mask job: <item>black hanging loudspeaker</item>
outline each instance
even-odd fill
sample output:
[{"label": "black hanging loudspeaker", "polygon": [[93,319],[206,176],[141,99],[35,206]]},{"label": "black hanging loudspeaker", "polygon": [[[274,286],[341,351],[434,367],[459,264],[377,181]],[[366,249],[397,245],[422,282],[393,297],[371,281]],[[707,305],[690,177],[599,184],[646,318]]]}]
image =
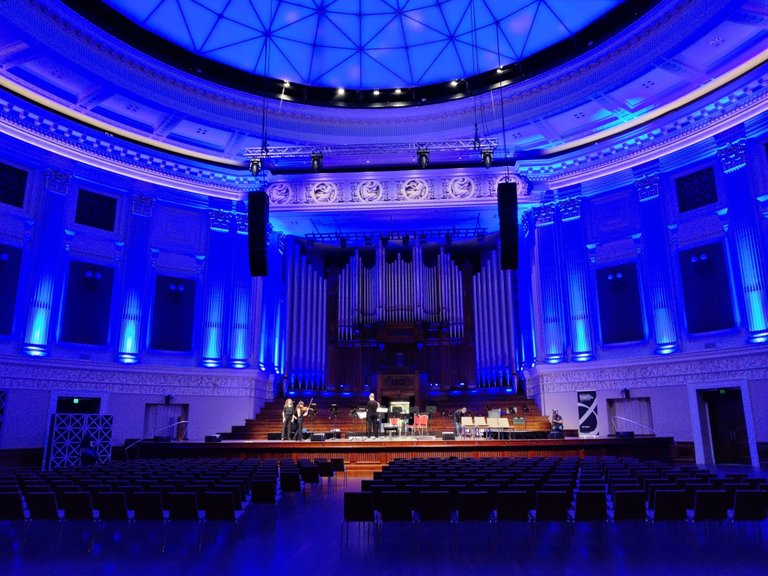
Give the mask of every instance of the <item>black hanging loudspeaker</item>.
[{"label": "black hanging loudspeaker", "polygon": [[265,191],[249,193],[248,204],[248,224],[249,258],[251,276],[267,276],[267,250],[269,215],[269,198]]},{"label": "black hanging loudspeaker", "polygon": [[501,247],[501,266],[502,270],[516,270],[518,267],[518,228],[517,205],[517,183],[503,182],[498,184],[497,193],[499,223]]}]

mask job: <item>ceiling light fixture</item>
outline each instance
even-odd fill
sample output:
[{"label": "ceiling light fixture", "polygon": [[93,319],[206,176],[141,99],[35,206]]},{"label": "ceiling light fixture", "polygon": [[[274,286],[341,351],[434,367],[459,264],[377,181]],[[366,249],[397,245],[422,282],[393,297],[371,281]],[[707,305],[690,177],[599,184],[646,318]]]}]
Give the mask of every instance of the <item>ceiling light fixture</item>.
[{"label": "ceiling light fixture", "polygon": [[420,168],[423,169],[427,168],[429,164],[429,152],[428,148],[420,146],[417,150],[417,162]]},{"label": "ceiling light fixture", "polygon": [[319,151],[313,151],[311,154],[311,164],[313,172],[318,172],[322,169],[323,165],[323,154]]},{"label": "ceiling light fixture", "polygon": [[493,162],[493,149],[487,148],[481,151],[482,162],[485,168],[490,168]]}]

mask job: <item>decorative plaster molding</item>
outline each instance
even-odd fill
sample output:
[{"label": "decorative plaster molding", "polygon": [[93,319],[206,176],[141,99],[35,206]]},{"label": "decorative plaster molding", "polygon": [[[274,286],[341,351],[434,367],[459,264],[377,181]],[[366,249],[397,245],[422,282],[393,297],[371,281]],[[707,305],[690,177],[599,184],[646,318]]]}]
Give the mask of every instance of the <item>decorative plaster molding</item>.
[{"label": "decorative plaster molding", "polygon": [[146,369],[135,366],[129,368],[100,365],[60,365],[31,361],[5,360],[0,368],[0,388],[30,390],[62,390],[104,392],[150,395],[165,395],[171,393],[175,395],[204,396],[253,397],[257,378],[252,374],[233,375],[207,371],[203,374],[190,371],[182,372],[169,368],[163,371]]},{"label": "decorative plaster molding", "polygon": [[354,201],[369,203],[377,203],[381,201],[384,195],[384,186],[381,182],[373,180],[367,180],[354,184],[354,195],[352,199]]},{"label": "decorative plaster molding", "polygon": [[241,212],[235,212],[234,216],[238,234],[248,234],[248,214]]},{"label": "decorative plaster molding", "polygon": [[565,392],[587,387],[597,390],[607,390],[689,385],[726,380],[763,380],[768,372],[768,354],[764,346],[739,350],[721,351],[717,354],[695,354],[652,357],[614,365],[596,362],[587,367],[567,365],[538,365],[533,372],[539,379],[542,392]]},{"label": "decorative plaster molding", "polygon": [[728,174],[746,166],[747,159],[746,156],[746,138],[740,138],[735,141],[731,142],[716,151],[722,165],[724,173]]},{"label": "decorative plaster molding", "polygon": [[267,186],[266,191],[269,197],[270,204],[279,205],[290,204],[294,196],[293,189],[290,183],[284,182],[276,182]]},{"label": "decorative plaster molding", "polygon": [[444,193],[446,193],[448,197],[458,200],[463,200],[476,197],[477,185],[474,179],[467,177],[457,177],[443,181],[444,187]]},{"label": "decorative plaster molding", "polygon": [[556,178],[575,182],[577,176],[584,176],[580,181],[585,181],[608,170],[612,172],[656,159],[682,147],[703,139],[718,132],[719,126],[729,129],[732,123],[746,120],[763,112],[768,108],[768,74],[763,74],[736,89],[714,102],[707,100],[700,103],[698,107],[689,106],[688,112],[683,115],[676,115],[665,124],[657,126],[640,137],[631,139],[609,140],[599,148],[589,147],[589,151],[563,155],[549,162],[526,161],[518,163],[517,171],[531,181],[551,181]]},{"label": "decorative plaster molding", "polygon": [[399,188],[399,199],[400,199],[410,202],[423,201],[428,199],[430,192],[430,186],[427,180],[419,178],[413,178],[401,182]]},{"label": "decorative plaster molding", "polygon": [[579,219],[581,215],[581,197],[573,197],[562,200],[557,203],[557,206],[560,214],[561,220],[565,222]]},{"label": "decorative plaster molding", "polygon": [[555,204],[546,204],[534,210],[536,221],[536,227],[541,227],[551,225],[554,223],[555,211]]},{"label": "decorative plaster molding", "polygon": [[45,189],[50,192],[66,196],[69,194],[72,179],[72,175],[51,168],[45,169]]},{"label": "decorative plaster molding", "polygon": [[224,210],[213,210],[209,210],[209,227],[211,231],[228,233],[232,219],[232,213]]},{"label": "decorative plaster molding", "polygon": [[634,182],[640,203],[650,200],[658,198],[660,193],[660,177],[658,173],[650,174],[641,177]]},{"label": "decorative plaster molding", "polygon": [[318,182],[310,186],[309,191],[309,197],[314,203],[321,204],[333,204],[339,202],[341,197],[339,186],[333,182]]},{"label": "decorative plaster molding", "polygon": [[134,215],[146,217],[151,217],[153,205],[155,201],[153,197],[137,194],[131,195],[132,211]]}]

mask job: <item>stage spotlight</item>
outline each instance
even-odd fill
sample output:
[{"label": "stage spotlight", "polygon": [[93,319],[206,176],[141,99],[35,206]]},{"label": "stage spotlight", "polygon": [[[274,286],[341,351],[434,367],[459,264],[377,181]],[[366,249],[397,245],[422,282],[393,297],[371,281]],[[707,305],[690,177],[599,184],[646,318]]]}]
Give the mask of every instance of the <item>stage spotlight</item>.
[{"label": "stage spotlight", "polygon": [[485,168],[490,168],[493,162],[493,149],[483,149],[481,152],[482,162]]},{"label": "stage spotlight", "polygon": [[429,164],[429,150],[426,148],[418,148],[417,153],[417,162],[420,168],[425,169]]},{"label": "stage spotlight", "polygon": [[262,168],[262,160],[257,158],[251,158],[249,164],[249,168],[253,176],[255,177],[261,172]]},{"label": "stage spotlight", "polygon": [[323,165],[323,156],[321,152],[317,151],[311,153],[311,164],[313,172],[318,172],[322,169]]}]

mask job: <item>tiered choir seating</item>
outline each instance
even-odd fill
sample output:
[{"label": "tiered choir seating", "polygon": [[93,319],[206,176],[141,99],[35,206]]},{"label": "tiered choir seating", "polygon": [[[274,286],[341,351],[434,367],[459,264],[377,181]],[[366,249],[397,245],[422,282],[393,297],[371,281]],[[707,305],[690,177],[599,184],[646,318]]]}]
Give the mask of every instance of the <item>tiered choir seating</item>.
[{"label": "tiered choir seating", "polygon": [[[542,436],[550,431],[551,425],[547,416],[541,414],[535,403],[522,395],[500,394],[486,394],[477,396],[441,394],[429,397],[428,404],[422,407],[422,414],[430,413],[426,433],[439,437],[442,431],[454,430],[452,415],[458,409],[466,405],[470,415],[486,417],[488,408],[501,410],[511,427],[510,432],[541,432]],[[365,422],[360,420],[355,414],[356,409],[364,406],[366,400],[362,395],[313,398],[317,410],[314,421],[305,418],[305,428],[321,433],[338,430],[343,439],[365,431]],[[282,429],[282,410],[284,399],[278,398],[266,404],[255,418],[246,420],[244,424],[233,426],[230,432],[221,433],[223,440],[265,440],[271,437],[278,439]],[[331,404],[336,405],[335,417],[331,411]],[[494,428],[493,437],[499,437],[498,431]],[[302,396],[306,404],[310,400]],[[501,437],[510,437],[508,432]]]}]

